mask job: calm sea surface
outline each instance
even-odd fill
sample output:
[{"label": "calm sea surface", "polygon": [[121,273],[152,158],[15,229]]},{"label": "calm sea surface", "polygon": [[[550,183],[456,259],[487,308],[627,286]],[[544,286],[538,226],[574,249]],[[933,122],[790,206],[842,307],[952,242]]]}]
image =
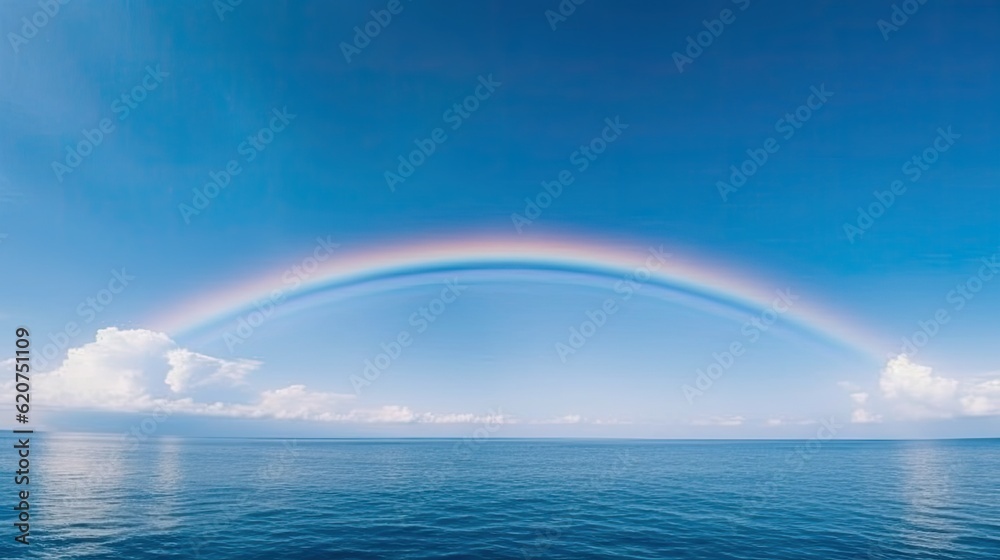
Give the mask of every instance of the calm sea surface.
[{"label": "calm sea surface", "polygon": [[115,436],[35,436],[32,440],[30,546],[13,545],[14,496],[12,440],[5,436],[2,456],[4,529],[1,558],[119,559],[144,558],[266,559],[377,558],[510,558],[871,559],[910,558],[975,560],[1000,558],[1000,440],[893,442],[704,442],[544,440],[308,440],[156,439],[132,446]]}]

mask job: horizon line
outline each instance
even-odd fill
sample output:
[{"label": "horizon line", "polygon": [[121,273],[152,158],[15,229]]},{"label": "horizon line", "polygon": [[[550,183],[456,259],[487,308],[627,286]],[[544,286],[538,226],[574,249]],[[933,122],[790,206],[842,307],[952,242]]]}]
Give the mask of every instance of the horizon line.
[{"label": "horizon line", "polygon": [[[502,437],[487,437],[476,440],[473,436],[419,436],[323,437],[273,436],[209,436],[187,435],[147,435],[144,440],[167,439],[224,439],[247,440],[293,440],[340,441],[397,441],[401,440],[430,441],[452,440],[456,441],[473,440],[477,443],[487,443],[491,441],[537,441],[568,440],[591,441],[598,440],[611,441],[703,442],[789,442],[818,440],[817,438],[668,438],[628,437],[608,437],[594,436],[590,437],[570,436]],[[1000,440],[1000,436],[972,436],[966,437],[914,438],[860,438],[819,440],[824,443],[877,442],[957,441],[978,440]],[[128,432],[85,432],[63,431],[41,431],[35,430],[30,435],[128,436]],[[7,435],[12,436],[22,435],[7,429]]]}]

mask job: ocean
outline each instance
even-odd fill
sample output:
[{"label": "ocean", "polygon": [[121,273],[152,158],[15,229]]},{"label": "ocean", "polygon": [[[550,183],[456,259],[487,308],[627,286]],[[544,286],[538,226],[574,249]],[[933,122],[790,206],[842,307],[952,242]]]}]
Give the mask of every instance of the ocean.
[{"label": "ocean", "polygon": [[16,458],[6,435],[2,462],[5,533],[0,557],[71,559],[328,559],[535,558],[740,559],[1000,559],[1000,440],[900,441],[871,442],[823,441],[483,440],[322,440],[153,438],[139,444],[116,436],[35,434],[31,441],[29,546],[14,543],[17,488],[13,483]]}]

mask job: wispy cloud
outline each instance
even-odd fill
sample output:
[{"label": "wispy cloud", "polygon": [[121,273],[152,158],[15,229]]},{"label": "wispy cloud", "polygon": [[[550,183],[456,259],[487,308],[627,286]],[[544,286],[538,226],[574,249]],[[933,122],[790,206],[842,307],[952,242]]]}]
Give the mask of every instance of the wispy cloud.
[{"label": "wispy cloud", "polygon": [[770,418],[765,421],[765,425],[769,427],[788,426],[799,426],[812,425],[817,423],[817,421],[812,419],[792,419],[782,417],[778,418]]},{"label": "wispy cloud", "polygon": [[745,418],[742,416],[716,416],[707,418],[690,420],[690,425],[695,426],[739,426],[743,425]]}]

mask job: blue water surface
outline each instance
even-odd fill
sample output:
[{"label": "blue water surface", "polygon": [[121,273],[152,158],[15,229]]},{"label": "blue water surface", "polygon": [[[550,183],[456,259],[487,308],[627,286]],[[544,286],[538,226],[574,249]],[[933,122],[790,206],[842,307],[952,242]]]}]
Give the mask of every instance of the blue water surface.
[{"label": "blue water surface", "polygon": [[140,444],[117,436],[36,434],[32,440],[30,546],[15,545],[12,440],[5,436],[3,503],[7,512],[0,558],[114,559],[165,558],[203,559],[448,558],[837,559],[1000,559],[1000,440],[910,441],[906,442],[554,440],[323,440],[152,438]]}]

